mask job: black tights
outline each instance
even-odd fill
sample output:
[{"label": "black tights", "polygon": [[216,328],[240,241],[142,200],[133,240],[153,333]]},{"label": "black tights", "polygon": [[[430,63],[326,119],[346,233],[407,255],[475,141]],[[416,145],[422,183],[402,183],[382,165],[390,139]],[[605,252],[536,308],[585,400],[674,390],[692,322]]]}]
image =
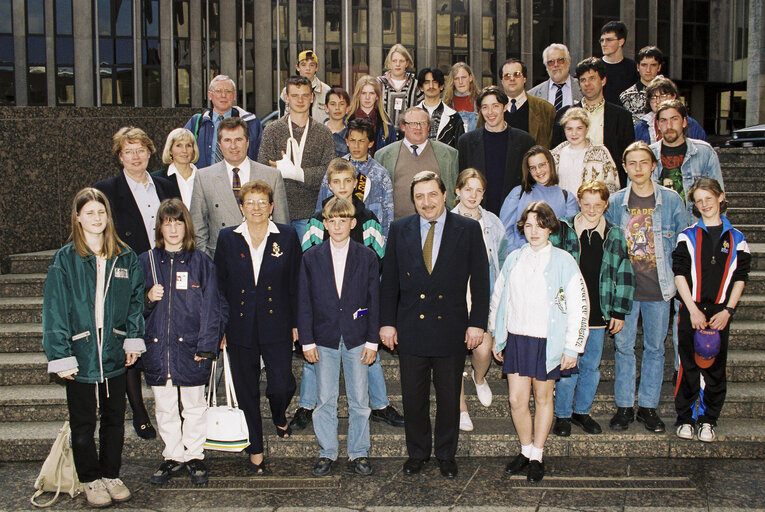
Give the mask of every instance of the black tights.
[{"label": "black tights", "polygon": [[148,413],[143,401],[141,382],[141,369],[134,365],[127,368],[127,373],[126,392],[130,406],[133,412],[133,421],[134,425],[142,425],[150,422]]}]

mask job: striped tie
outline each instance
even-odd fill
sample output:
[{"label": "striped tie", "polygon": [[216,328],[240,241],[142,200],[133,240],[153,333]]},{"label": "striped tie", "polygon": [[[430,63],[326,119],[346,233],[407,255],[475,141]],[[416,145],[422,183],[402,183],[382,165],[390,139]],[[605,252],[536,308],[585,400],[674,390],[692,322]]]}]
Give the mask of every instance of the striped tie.
[{"label": "striped tie", "polygon": [[239,195],[241,188],[241,182],[240,178],[238,174],[240,169],[235,167],[231,170],[233,171],[232,188],[233,193],[237,202],[241,204],[241,201]]},{"label": "striped tie", "polygon": [[554,107],[557,113],[563,106],[563,98],[562,89],[565,83],[557,84],[559,83],[552,83],[557,89],[555,96],[554,103]]},{"label": "striped tie", "polygon": [[220,162],[223,158],[219,143],[216,140],[216,146],[215,150],[214,163]]},{"label": "striped tie", "polygon": [[223,116],[213,113],[214,120],[214,124],[215,132],[214,130],[215,142],[214,163],[220,162],[223,158],[218,139],[217,134],[218,136],[218,127],[220,122],[223,118]]}]

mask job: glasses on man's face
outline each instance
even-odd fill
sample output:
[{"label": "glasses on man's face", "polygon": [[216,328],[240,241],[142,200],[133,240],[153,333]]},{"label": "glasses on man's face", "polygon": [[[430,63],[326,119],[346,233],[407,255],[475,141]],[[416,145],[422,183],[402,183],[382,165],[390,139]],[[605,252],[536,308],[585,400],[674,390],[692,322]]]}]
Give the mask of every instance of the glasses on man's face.
[{"label": "glasses on man's face", "polygon": [[547,62],[546,63],[548,67],[552,67],[557,64],[558,65],[563,65],[567,62],[565,58],[555,58],[557,59],[553,59],[547,60]]},{"label": "glasses on man's face", "polygon": [[517,79],[521,78],[523,75],[522,71],[518,71],[510,73],[505,73],[502,75],[502,79],[504,80]]},{"label": "glasses on man's face", "polygon": [[262,199],[258,200],[247,200],[243,202],[244,207],[251,209],[265,209],[270,205],[269,201]]},{"label": "glasses on man's face", "polygon": [[414,128],[422,128],[427,127],[429,123],[426,121],[420,121],[422,122],[415,121],[409,122],[411,121],[404,121],[405,126],[410,126]]},{"label": "glasses on man's face", "polygon": [[228,95],[232,95],[236,92],[232,89],[212,89],[211,92],[219,96]]}]

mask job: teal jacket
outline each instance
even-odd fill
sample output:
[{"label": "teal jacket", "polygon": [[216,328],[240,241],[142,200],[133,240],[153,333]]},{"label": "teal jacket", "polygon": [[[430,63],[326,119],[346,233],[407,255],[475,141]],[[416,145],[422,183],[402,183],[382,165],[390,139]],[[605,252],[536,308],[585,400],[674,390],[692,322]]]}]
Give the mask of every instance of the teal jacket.
[{"label": "teal jacket", "polygon": [[[598,286],[601,312],[605,321],[609,322],[612,317],[622,320],[631,312],[635,283],[634,273],[627,250],[626,242],[623,231],[618,227],[608,222],[603,217],[604,228],[601,234],[603,238],[603,255],[600,269]],[[576,215],[560,219],[561,230],[555,234],[551,234],[549,240],[553,245],[570,253],[579,264],[580,257],[580,242],[575,227],[574,220],[580,213]],[[588,287],[593,284],[587,283]]]},{"label": "teal jacket", "polygon": [[72,242],[56,251],[45,282],[42,320],[43,328],[43,347],[49,362],[47,371],[54,373],[77,368],[76,381],[84,383],[98,383],[126,372],[125,361],[125,351],[145,352],[143,307],[144,275],[135,252],[123,245],[121,254],[106,261],[103,337],[99,344],[95,323],[94,306],[97,274],[95,256],[91,254],[83,258],[76,251]]}]

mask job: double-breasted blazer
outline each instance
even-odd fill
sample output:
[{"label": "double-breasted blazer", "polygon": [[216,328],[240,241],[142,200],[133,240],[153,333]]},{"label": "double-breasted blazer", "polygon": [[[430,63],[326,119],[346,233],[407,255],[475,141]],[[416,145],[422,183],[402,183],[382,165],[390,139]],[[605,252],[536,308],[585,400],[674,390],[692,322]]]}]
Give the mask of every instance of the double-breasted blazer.
[{"label": "double-breasted blazer", "polygon": [[[481,227],[477,221],[447,211],[438,255],[431,273],[427,272],[423,257],[419,215],[408,216],[392,223],[387,242],[381,283],[380,322],[381,326],[393,326],[397,328],[398,348],[401,353],[427,357],[434,357],[454,355],[466,351],[465,336],[468,326],[486,329],[489,309],[489,268]],[[466,297],[469,280],[472,306],[468,312]]]},{"label": "double-breasted blazer", "polygon": [[223,314],[227,343],[251,348],[262,345],[292,342],[292,328],[297,327],[296,317],[298,276],[302,251],[295,229],[286,224],[276,224],[279,233],[269,233],[256,285],[253,274],[252,260],[249,246],[242,235],[234,231],[236,226],[228,227],[220,231],[214,260],[220,289],[224,297]]},{"label": "double-breasted blazer", "polygon": [[[109,200],[114,223],[118,236],[138,254],[148,251],[151,245],[141,213],[130,189],[123,170],[118,175],[95,183],[93,187],[103,192]],[[152,175],[148,176],[154,183],[159,201],[173,197],[180,197],[177,186],[166,179]]]},{"label": "double-breasted blazer", "polygon": [[[242,222],[243,216],[233,193],[225,161],[221,161],[213,165],[198,170],[195,177],[190,212],[194,228],[197,249],[202,250],[212,258],[215,252],[220,230],[232,226],[236,227]],[[289,224],[290,220],[287,204],[286,191],[281,173],[275,169],[250,160],[250,181],[261,180],[269,184],[273,190],[273,222]]]}]

